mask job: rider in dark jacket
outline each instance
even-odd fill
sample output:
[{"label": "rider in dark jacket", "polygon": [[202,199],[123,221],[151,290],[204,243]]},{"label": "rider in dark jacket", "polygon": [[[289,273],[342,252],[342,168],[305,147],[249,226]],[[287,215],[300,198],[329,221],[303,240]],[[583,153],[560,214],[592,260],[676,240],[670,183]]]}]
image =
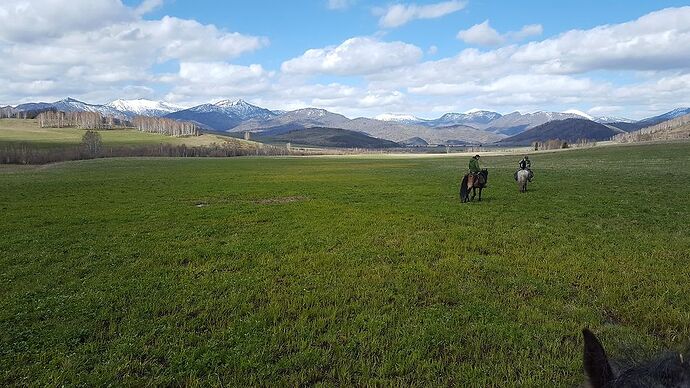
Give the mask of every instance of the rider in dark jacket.
[{"label": "rider in dark jacket", "polygon": [[[528,179],[531,183],[533,177],[533,173],[531,169],[531,161],[530,161],[528,156],[526,154],[520,162],[519,161],[519,166],[520,170],[527,170],[529,171],[529,175]],[[517,171],[515,174],[515,178],[517,181]]]}]

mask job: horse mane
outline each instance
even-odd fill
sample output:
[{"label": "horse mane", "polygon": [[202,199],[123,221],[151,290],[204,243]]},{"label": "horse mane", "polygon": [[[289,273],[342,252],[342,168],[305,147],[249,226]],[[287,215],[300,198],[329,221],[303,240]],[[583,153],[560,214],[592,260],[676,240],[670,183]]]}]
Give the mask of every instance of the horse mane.
[{"label": "horse mane", "polygon": [[468,182],[468,174],[466,174],[463,178],[461,182],[460,189],[460,195],[461,199],[464,199],[468,194],[467,184]]}]

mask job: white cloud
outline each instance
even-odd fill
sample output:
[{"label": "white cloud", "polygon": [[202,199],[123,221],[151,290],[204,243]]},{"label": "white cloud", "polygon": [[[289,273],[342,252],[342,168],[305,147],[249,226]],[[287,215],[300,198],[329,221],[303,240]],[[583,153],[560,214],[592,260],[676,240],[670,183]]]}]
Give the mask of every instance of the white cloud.
[{"label": "white cloud", "polygon": [[0,82],[27,83],[41,86],[14,90],[0,88],[0,100],[11,99],[20,100],[32,97],[45,97],[73,95],[92,95],[97,91],[109,91],[117,96],[117,89],[137,90],[132,86],[147,85],[158,80],[150,68],[156,64],[168,61],[193,62],[225,61],[266,46],[269,42],[266,38],[225,31],[212,25],[205,25],[196,21],[165,16],[161,19],[144,20],[139,13],[157,6],[160,1],[144,1],[137,9],[126,7],[117,0],[77,0],[66,2],[51,0],[37,0],[32,2],[9,0],[8,5],[0,8]]},{"label": "white cloud", "polygon": [[519,31],[508,32],[504,36],[490,26],[489,19],[481,23],[473,26],[466,30],[458,31],[457,38],[469,44],[487,46],[494,46],[503,44],[510,41],[520,41],[532,36],[542,35],[543,31],[543,27],[538,24],[526,25]]},{"label": "white cloud", "polygon": [[120,0],[72,0],[68,1],[52,0],[36,0],[32,1],[20,0],[4,0],[0,10],[0,41],[15,42],[31,42],[48,38],[58,37],[68,32],[82,32],[97,29],[104,25],[135,20],[135,14],[131,9],[123,6]]},{"label": "white cloud", "polygon": [[379,25],[384,28],[393,28],[401,26],[411,21],[419,19],[432,19],[437,18],[462,10],[467,5],[467,1],[453,0],[427,5],[405,4],[399,4],[391,5],[385,9],[375,9],[375,13],[380,14]]},{"label": "white cloud", "polygon": [[504,38],[494,29],[489,24],[489,20],[487,20],[482,23],[474,25],[468,29],[458,32],[457,38],[467,43],[472,44],[485,45],[487,46],[498,45],[504,42]]},{"label": "white cloud", "polygon": [[581,73],[593,70],[655,70],[690,69],[690,7],[666,9],[648,14],[634,21],[613,25],[606,25],[587,30],[574,30],[563,33],[557,37],[539,42],[533,42],[521,47],[510,60],[522,63],[532,64],[537,71],[551,73]]},{"label": "white cloud", "polygon": [[302,56],[285,61],[281,67],[283,72],[291,74],[312,74],[317,73],[339,75],[365,75],[415,63],[422,57],[422,50],[414,45],[401,42],[383,42],[373,38],[365,37],[357,37],[346,40],[338,46],[307,50]]},{"label": "white cloud", "polygon": [[247,66],[236,65],[223,62],[181,62],[178,73],[164,75],[158,80],[174,86],[165,98],[170,101],[181,103],[185,105],[193,105],[210,101],[228,98],[245,98],[272,91],[275,73],[265,70],[260,64],[254,64]]}]

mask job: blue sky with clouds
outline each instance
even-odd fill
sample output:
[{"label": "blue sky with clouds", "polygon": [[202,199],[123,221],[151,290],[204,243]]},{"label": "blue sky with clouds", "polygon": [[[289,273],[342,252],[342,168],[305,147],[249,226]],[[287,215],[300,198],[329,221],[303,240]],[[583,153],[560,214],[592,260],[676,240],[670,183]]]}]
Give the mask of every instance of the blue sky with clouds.
[{"label": "blue sky with clouds", "polygon": [[383,113],[410,113],[429,118],[448,112],[483,108],[500,112],[579,109],[594,115],[612,115],[639,118],[690,104],[690,8],[682,1],[545,1],[493,1],[489,0],[407,1],[321,0],[281,2],[262,0],[246,1],[174,0],[4,0],[0,7],[0,65],[0,104],[74,97],[100,104],[118,98],[149,98],[190,105],[227,98],[241,98],[272,109],[290,109],[314,106],[353,116],[373,116]]}]

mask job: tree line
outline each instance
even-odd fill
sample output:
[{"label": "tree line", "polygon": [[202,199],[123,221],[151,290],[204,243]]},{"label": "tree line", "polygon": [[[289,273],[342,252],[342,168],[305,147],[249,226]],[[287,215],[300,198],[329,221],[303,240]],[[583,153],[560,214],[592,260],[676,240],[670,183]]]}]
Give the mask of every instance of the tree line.
[{"label": "tree line", "polygon": [[191,122],[179,121],[166,118],[155,117],[137,116],[132,122],[135,128],[142,132],[155,133],[176,137],[193,136],[199,136],[200,132],[198,126]]},{"label": "tree line", "polygon": [[68,128],[91,129],[111,129],[123,123],[121,121],[111,116],[105,117],[99,113],[95,112],[73,112],[47,111],[39,114],[36,118],[41,128]]},{"label": "tree line", "polygon": [[110,116],[104,116],[97,112],[66,112],[51,110],[42,112],[36,116],[39,126],[43,128],[68,128],[91,129],[111,129],[119,127],[133,127],[142,132],[153,133],[176,137],[195,136],[200,136],[199,126],[191,122],[180,121],[164,118],[139,116],[135,118],[130,122]]},{"label": "tree line", "polygon": [[165,144],[133,146],[104,146],[101,142],[99,133],[93,131],[87,131],[80,145],[51,148],[38,147],[34,144],[25,144],[11,143],[4,145],[0,145],[0,164],[43,164],[66,161],[98,158],[121,157],[226,157],[249,156],[273,156],[319,154],[319,151],[291,150],[283,147],[269,146],[265,145],[254,148],[247,148],[238,143],[213,144],[206,146],[194,146]]}]

